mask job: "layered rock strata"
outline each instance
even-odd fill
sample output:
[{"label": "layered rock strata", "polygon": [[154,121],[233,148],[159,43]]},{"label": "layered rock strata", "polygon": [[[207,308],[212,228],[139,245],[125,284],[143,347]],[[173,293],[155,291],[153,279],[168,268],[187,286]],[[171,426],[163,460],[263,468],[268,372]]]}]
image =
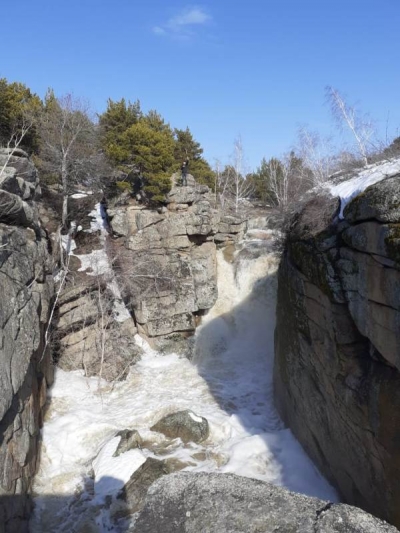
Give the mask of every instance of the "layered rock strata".
[{"label": "layered rock strata", "polygon": [[399,526],[400,518],[400,331],[400,175],[394,175],[368,188],[346,206],[343,222],[337,219],[337,200],[313,199],[296,217],[288,238],[279,271],[276,338],[275,389],[277,406],[282,416],[318,466],[338,489],[346,502],[356,505]]},{"label": "layered rock strata", "polygon": [[224,216],[213,207],[212,195],[208,187],[196,184],[192,176],[188,176],[188,187],[174,185],[167,196],[166,207],[158,210],[148,210],[139,205],[125,205],[109,211],[114,233],[120,237],[114,245],[115,264],[124,289],[125,298],[133,312],[140,332],[148,337],[164,339],[173,335],[183,336],[192,334],[196,326],[197,318],[213,306],[217,297],[216,246],[236,241],[242,237],[247,224],[243,219],[233,216]]}]

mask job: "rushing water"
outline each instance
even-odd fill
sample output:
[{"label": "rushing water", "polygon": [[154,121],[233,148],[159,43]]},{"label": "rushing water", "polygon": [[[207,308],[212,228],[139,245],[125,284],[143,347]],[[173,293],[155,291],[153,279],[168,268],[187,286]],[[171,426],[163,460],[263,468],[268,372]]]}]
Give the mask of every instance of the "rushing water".
[{"label": "rushing water", "polygon": [[[273,253],[241,254],[233,262],[227,262],[221,250],[218,254],[218,300],[197,331],[193,362],[174,354],[163,356],[153,351],[138,338],[144,349],[143,359],[132,367],[126,381],[112,384],[85,377],[77,372],[68,373],[57,369],[55,383],[50,392],[50,404],[43,430],[43,440],[40,470],[35,481],[36,509],[32,525],[32,532],[71,532],[80,523],[97,524],[95,531],[119,531],[111,525],[103,504],[106,495],[115,495],[147,457],[165,458],[174,457],[188,464],[186,471],[230,472],[271,482],[306,494],[336,501],[337,495],[315,468],[289,430],[285,429],[274,408],[272,387],[273,339],[275,320],[277,258]],[[184,445],[178,440],[160,454],[158,445],[166,438],[148,429],[164,415],[187,408],[209,420],[210,436],[205,443]],[[137,429],[147,444],[140,450],[131,450],[117,457],[112,457],[119,441],[115,434],[121,429]],[[264,247],[263,242],[251,243],[247,247]]]}]

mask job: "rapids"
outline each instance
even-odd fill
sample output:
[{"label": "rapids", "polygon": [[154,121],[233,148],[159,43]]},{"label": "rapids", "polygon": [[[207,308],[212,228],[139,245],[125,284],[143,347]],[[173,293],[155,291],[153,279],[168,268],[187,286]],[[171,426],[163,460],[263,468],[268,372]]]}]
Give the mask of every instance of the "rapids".
[{"label": "rapids", "polygon": [[[96,531],[123,531],[110,522],[105,502],[117,493],[135,470],[149,457],[164,458],[173,457],[187,463],[186,471],[230,472],[271,482],[305,494],[336,501],[338,496],[317,470],[288,429],[284,427],[274,408],[272,376],[273,362],[273,338],[275,322],[277,256],[267,248],[266,241],[246,241],[234,259],[227,262],[222,251],[218,251],[218,300],[196,332],[193,359],[189,360],[176,354],[162,355],[152,350],[141,338],[136,338],[145,351],[141,361],[131,368],[127,380],[112,384],[74,372],[56,371],[56,379],[49,396],[50,401],[42,434],[41,464],[34,483],[35,511],[31,526],[32,532],[63,532],[78,531],[77,524],[96,524]],[[206,417],[210,425],[210,436],[205,443],[184,445],[178,439],[158,456],[157,447],[165,437],[149,430],[164,415],[183,409],[192,409],[196,414]],[[114,435],[122,429],[137,429],[144,440],[153,445],[112,457],[120,438]]]}]

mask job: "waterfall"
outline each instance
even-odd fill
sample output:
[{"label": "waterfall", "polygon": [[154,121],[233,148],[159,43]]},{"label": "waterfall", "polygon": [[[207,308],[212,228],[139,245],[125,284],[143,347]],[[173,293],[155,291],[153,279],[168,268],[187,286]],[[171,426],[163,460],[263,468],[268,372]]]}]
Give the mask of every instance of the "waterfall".
[{"label": "waterfall", "polygon": [[[141,338],[137,337],[144,350],[142,360],[132,367],[126,380],[112,384],[93,378],[86,378],[79,372],[56,371],[55,383],[50,392],[50,403],[43,428],[41,465],[34,485],[36,509],[31,528],[33,532],[70,532],[74,524],[87,520],[97,524],[99,531],[119,531],[111,526],[105,503],[107,497],[115,496],[138,467],[149,457],[159,458],[156,445],[161,443],[165,437],[148,429],[164,415],[188,408],[209,420],[210,436],[204,443],[187,446],[176,440],[161,458],[173,457],[187,464],[185,471],[229,472],[271,482],[296,491],[326,499],[337,500],[335,492],[321,476],[288,429],[284,428],[274,408],[272,384],[273,354],[273,337],[275,322],[277,256],[258,243],[249,241],[234,259],[226,260],[223,251],[218,251],[218,300],[196,332],[193,361],[174,354],[162,355],[151,349]],[[122,429],[136,429],[150,446],[128,451],[117,457],[112,457],[121,438],[115,434]]]}]

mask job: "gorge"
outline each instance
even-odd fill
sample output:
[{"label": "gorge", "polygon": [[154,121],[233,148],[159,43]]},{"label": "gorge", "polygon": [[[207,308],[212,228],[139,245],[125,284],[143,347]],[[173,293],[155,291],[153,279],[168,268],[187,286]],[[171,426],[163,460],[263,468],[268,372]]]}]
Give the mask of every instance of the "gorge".
[{"label": "gorge", "polygon": [[[312,198],[300,206],[285,243],[281,261],[275,244],[280,234],[269,228],[266,215],[229,216],[214,209],[211,192],[188,175],[188,188],[173,186],[163,209],[149,210],[129,199],[107,207],[111,230],[100,206],[99,194],[89,190],[78,191],[70,198],[77,216],[72,231],[62,240],[68,258],[68,279],[60,292],[61,274],[52,227],[52,210],[41,199],[35,168],[23,152],[14,155],[0,186],[2,312],[2,497],[3,531],[397,531],[362,511],[338,503],[340,500],[356,505],[397,525],[398,169],[353,199],[345,209],[342,222],[337,197]],[[201,440],[171,437],[153,428],[168,414],[185,412],[196,425],[206,419],[209,429]],[[45,343],[54,302],[54,325],[57,342],[52,348],[57,362],[54,385],[49,343]],[[334,488],[321,475],[302,449],[303,447]],[[25,494],[34,494],[35,511]],[[289,493],[285,488],[320,500]],[[274,368],[274,322],[276,363]]]}]

